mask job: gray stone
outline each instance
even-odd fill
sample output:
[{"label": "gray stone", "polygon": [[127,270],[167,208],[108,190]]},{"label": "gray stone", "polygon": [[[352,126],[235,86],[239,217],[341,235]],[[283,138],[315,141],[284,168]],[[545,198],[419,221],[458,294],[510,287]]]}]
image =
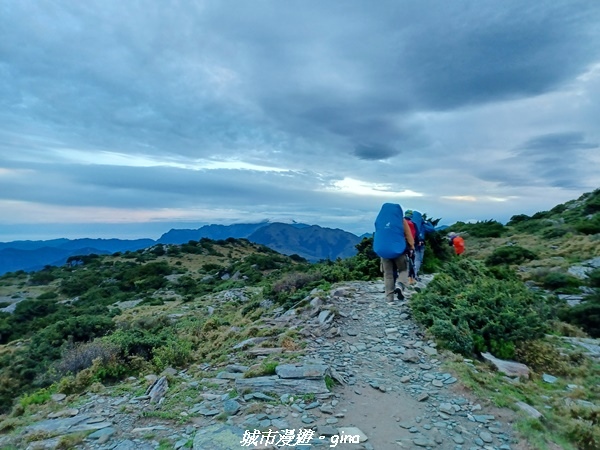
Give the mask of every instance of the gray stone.
[{"label": "gray stone", "polygon": [[438,352],[437,351],[435,348],[433,348],[426,346],[428,347],[424,347],[423,350],[426,354],[430,356],[437,355]]},{"label": "gray stone", "polygon": [[109,421],[105,421],[101,422],[97,422],[89,424],[90,423],[80,423],[69,428],[69,432],[72,433],[88,431],[94,430],[98,430],[109,427],[114,424]]},{"label": "gray stone", "polygon": [[146,390],[145,395],[150,396],[150,403],[158,403],[163,396],[165,395],[168,389],[168,381],[165,375],[159,378]]},{"label": "gray stone", "polygon": [[240,409],[241,405],[235,400],[231,399],[230,400],[226,400],[223,404],[223,411],[228,415],[234,415],[238,413]]},{"label": "gray stone", "polygon": [[426,401],[429,397],[429,394],[425,393],[422,393],[418,395],[417,400],[420,402]]},{"label": "gray stone", "polygon": [[493,442],[493,438],[491,434],[485,431],[481,431],[483,432],[480,432],[479,436],[483,442],[488,443],[488,444]]},{"label": "gray stone", "polygon": [[[276,401],[276,398],[267,395],[261,392],[256,392],[254,393],[248,394],[249,397],[254,399],[268,401]],[[287,397],[281,396],[282,398],[279,400],[283,403],[287,403],[287,400],[284,400],[284,398],[289,398],[289,394],[287,394]]]},{"label": "gray stone", "polygon": [[459,445],[461,445],[465,443],[464,437],[463,439],[462,436],[458,435],[454,435],[452,438],[455,443]]},{"label": "gray stone", "polygon": [[239,379],[244,377],[244,373],[237,373],[225,371],[221,372],[219,372],[216,376],[216,378],[221,379],[228,379],[230,380]]},{"label": "gray stone", "polygon": [[96,440],[106,436],[110,436],[114,434],[116,432],[115,428],[111,427],[108,427],[101,429],[94,432],[88,435],[87,438]]},{"label": "gray stone", "polygon": [[435,442],[429,439],[425,438],[416,438],[418,439],[414,439],[413,442],[416,446],[423,447],[433,447],[435,444]]},{"label": "gray stone", "polygon": [[537,419],[542,418],[543,416],[538,410],[531,406],[523,402],[518,401],[520,402],[516,402],[516,406],[517,406],[531,417]]},{"label": "gray stone", "polygon": [[290,364],[281,364],[276,367],[276,373],[280,378],[289,379],[320,379],[324,377],[328,367],[322,364],[308,364],[299,366]]},{"label": "gray stone", "polygon": [[324,380],[300,379],[283,379],[276,376],[269,376],[265,377],[261,377],[241,379],[235,380],[235,385],[238,392],[242,392],[247,390],[254,391],[272,392],[281,395],[286,393],[297,394],[325,394],[329,392],[325,384]]},{"label": "gray stone", "polygon": [[558,378],[554,376],[544,373],[542,376],[542,378],[544,382],[552,384],[557,382],[558,380]]},{"label": "gray stone", "polygon": [[245,349],[253,345],[255,345],[263,342],[269,339],[268,337],[253,337],[245,340],[233,346],[233,349]]},{"label": "gray stone", "polygon": [[482,423],[486,423],[495,419],[495,416],[491,415],[473,415],[474,420],[477,422]]},{"label": "gray stone", "polygon": [[489,353],[483,353],[481,354],[483,358],[491,363],[496,367],[498,371],[510,377],[518,376],[527,379],[530,377],[530,371],[528,367],[524,364],[512,361],[507,361],[496,358]]},{"label": "gray stone", "polygon": [[51,419],[53,419],[63,417],[71,417],[75,416],[79,413],[79,409],[67,408],[69,409],[65,409],[51,413],[49,413],[47,417]]},{"label": "gray stone", "polygon": [[322,324],[327,323],[328,319],[329,319],[331,314],[332,314],[331,311],[327,310],[323,310],[319,313],[318,318],[318,320],[320,324]]},{"label": "gray stone", "polygon": [[79,415],[74,417],[59,419],[50,419],[38,422],[31,425],[25,428],[28,432],[46,432],[54,434],[65,433],[72,427],[77,424],[85,421],[91,417],[91,415]]},{"label": "gray stone", "polygon": [[400,356],[401,360],[406,362],[417,363],[420,361],[420,357],[416,351],[412,349],[408,349]]},{"label": "gray stone", "polygon": [[217,424],[200,429],[195,435],[193,443],[193,450],[229,450],[240,447],[244,433],[242,429],[234,426]]}]

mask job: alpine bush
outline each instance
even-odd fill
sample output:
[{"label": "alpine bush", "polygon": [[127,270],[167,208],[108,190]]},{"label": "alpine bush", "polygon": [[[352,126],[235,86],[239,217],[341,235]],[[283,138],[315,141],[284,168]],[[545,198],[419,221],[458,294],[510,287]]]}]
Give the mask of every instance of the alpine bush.
[{"label": "alpine bush", "polygon": [[576,288],[581,284],[579,280],[575,277],[571,275],[565,273],[559,272],[550,272],[542,279],[542,283],[545,288],[552,290],[560,290],[566,288]]},{"label": "alpine bush", "polygon": [[584,234],[590,235],[600,233],[600,214],[596,214],[590,219],[584,219],[578,222],[575,226],[576,230]]},{"label": "alpine bush", "polygon": [[510,246],[502,246],[495,249],[490,256],[486,257],[485,264],[488,266],[495,266],[503,264],[519,264],[525,261],[536,259],[536,254],[527,249],[516,245]]},{"label": "alpine bush", "polygon": [[600,268],[596,268],[588,273],[588,283],[590,287],[593,287],[600,288]]},{"label": "alpine bush", "polygon": [[515,280],[498,280],[479,262],[466,259],[461,259],[446,264],[441,274],[437,275],[429,285],[427,290],[412,297],[410,304],[415,319],[426,327],[440,342],[443,346],[455,352],[468,355],[478,352],[489,351],[501,358],[513,358],[515,345],[520,342],[541,337],[548,329],[547,321],[550,311],[542,297],[526,288],[522,283]]},{"label": "alpine bush", "polygon": [[505,227],[498,221],[492,219],[485,221],[479,221],[475,223],[470,223],[458,222],[450,228],[452,231],[467,232],[472,236],[484,238],[487,237],[500,237],[504,231]]},{"label": "alpine bush", "polygon": [[577,305],[559,311],[559,318],[564,321],[578,326],[591,336],[595,338],[600,338],[600,293],[596,292],[596,293],[586,297],[584,301]]}]

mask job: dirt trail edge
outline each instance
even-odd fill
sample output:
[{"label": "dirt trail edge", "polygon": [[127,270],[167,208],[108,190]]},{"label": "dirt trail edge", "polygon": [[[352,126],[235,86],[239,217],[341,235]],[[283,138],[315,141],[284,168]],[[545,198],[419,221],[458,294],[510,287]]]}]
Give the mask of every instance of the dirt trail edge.
[{"label": "dirt trail edge", "polygon": [[[456,378],[440,369],[442,364],[434,342],[424,341],[422,331],[411,319],[406,300],[387,303],[384,298],[382,282],[345,283],[332,292],[331,301],[340,313],[336,323],[340,330],[340,336],[332,338],[317,338],[309,342],[309,354],[314,355],[313,361],[326,363],[347,380],[347,384],[335,387],[334,392],[340,394],[335,410],[343,412],[343,416],[335,426],[340,427],[357,427],[368,439],[360,444],[337,444],[338,449],[374,449],[379,450],[427,448],[445,450],[469,449],[502,450],[527,448],[526,444],[517,440],[510,425],[514,417],[514,411],[484,406],[485,402],[469,396]],[[426,276],[421,284],[422,288],[431,278]]]}]

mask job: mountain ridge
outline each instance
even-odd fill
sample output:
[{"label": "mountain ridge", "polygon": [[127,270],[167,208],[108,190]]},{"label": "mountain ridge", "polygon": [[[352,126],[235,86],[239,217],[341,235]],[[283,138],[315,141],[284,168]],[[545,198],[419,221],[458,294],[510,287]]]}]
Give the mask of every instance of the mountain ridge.
[{"label": "mountain ridge", "polygon": [[63,265],[71,255],[110,254],[118,252],[136,251],[159,244],[182,244],[202,239],[221,240],[231,238],[243,238],[269,247],[288,255],[296,254],[312,262],[324,259],[333,259],[349,257],[356,253],[355,245],[363,239],[345,230],[328,228],[295,222],[290,223],[274,222],[266,220],[256,223],[249,223],[226,225],[215,224],[205,225],[197,229],[171,229],[156,240],[147,238],[130,240],[113,238],[109,239],[82,238],[76,239],[59,238],[45,241],[23,240],[0,243],[0,275],[10,272],[21,270],[29,272],[39,270],[48,265]]}]

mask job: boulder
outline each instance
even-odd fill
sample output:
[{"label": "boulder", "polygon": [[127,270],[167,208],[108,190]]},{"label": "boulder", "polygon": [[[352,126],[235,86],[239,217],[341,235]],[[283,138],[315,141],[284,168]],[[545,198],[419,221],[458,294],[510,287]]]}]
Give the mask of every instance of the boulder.
[{"label": "boulder", "polygon": [[502,360],[495,357],[489,353],[481,353],[482,357],[487,361],[493,364],[499,372],[503,373],[510,377],[518,376],[527,379],[530,377],[530,369],[524,364],[513,361]]}]

